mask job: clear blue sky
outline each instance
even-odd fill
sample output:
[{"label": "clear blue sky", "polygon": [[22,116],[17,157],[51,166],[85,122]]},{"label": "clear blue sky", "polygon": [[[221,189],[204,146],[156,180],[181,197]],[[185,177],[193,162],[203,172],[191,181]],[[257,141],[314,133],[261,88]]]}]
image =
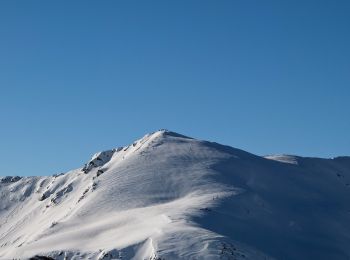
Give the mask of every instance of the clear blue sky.
[{"label": "clear blue sky", "polygon": [[52,174],[80,167],[94,152],[127,144],[149,132],[164,128],[201,139],[216,141],[259,154],[284,153],[325,157],[350,154],[350,1],[307,1],[253,1],[247,0],[207,1],[13,1],[0,1],[0,175],[41,175]]}]

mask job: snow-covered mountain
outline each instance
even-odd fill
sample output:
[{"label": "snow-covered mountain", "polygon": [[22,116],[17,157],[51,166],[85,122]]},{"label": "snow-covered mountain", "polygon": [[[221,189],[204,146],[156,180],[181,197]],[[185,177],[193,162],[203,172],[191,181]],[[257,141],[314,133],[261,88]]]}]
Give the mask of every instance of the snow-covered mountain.
[{"label": "snow-covered mountain", "polygon": [[350,259],[350,157],[339,157],[332,159],[308,158],[293,156],[274,156],[260,157],[241,150],[211,142],[196,140],[170,131],[162,130],[148,135],[128,146],[95,154],[84,167],[63,174],[46,177],[4,177],[0,179],[0,259],[26,258],[45,259],[225,259],[328,259]]}]

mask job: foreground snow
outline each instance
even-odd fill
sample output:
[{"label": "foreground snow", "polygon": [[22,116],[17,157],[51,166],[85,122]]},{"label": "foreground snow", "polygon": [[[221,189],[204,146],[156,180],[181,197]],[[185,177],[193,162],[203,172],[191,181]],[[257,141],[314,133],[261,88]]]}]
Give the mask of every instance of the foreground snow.
[{"label": "foreground snow", "polygon": [[55,259],[346,259],[350,258],[350,157],[340,157],[332,159],[305,158],[293,156],[270,156],[263,158],[240,150],[210,142],[200,141],[167,131],[159,131],[148,135],[129,146],[96,154],[84,167],[64,174],[48,177],[3,177],[0,181],[0,259],[27,258],[35,256],[49,256]]}]

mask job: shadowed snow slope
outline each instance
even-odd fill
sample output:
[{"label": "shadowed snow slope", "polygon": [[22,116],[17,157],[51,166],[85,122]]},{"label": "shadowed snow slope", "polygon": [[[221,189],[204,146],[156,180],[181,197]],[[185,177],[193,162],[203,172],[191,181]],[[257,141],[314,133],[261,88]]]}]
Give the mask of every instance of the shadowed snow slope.
[{"label": "shadowed snow slope", "polygon": [[257,259],[350,259],[350,157],[340,157],[330,159],[308,158],[288,156],[271,156],[264,158],[240,150],[210,142],[200,141],[172,132],[162,130],[145,136],[129,146],[98,153],[83,167],[64,174],[47,177],[4,177],[0,179],[0,259],[25,258],[45,256],[57,259]]}]

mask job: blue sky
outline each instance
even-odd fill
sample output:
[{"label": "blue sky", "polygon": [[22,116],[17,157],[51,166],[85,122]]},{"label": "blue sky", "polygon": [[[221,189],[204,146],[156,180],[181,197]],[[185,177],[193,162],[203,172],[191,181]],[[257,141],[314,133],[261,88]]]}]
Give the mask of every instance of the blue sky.
[{"label": "blue sky", "polygon": [[127,144],[149,132],[165,128],[198,138],[220,142],[258,154],[284,153],[326,157],[350,154],[350,1],[204,1],[0,1],[0,175],[48,175],[80,167],[94,152]]}]

